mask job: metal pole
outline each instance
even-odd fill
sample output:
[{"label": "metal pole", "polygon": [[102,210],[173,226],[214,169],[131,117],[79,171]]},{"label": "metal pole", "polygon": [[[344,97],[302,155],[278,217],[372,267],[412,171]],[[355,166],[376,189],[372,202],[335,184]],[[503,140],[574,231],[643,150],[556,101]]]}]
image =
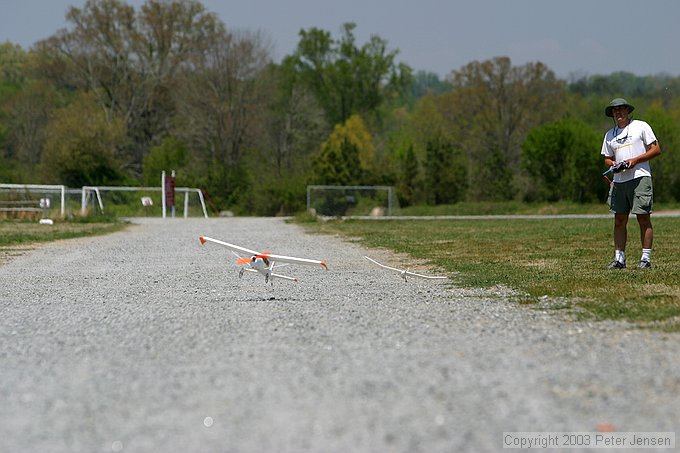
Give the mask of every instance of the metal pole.
[{"label": "metal pole", "polygon": [[208,214],[207,211],[203,194],[201,189],[196,189],[197,192],[200,200],[203,212],[205,218],[208,218]]},{"label": "metal pole", "polygon": [[184,218],[188,218],[188,214],[189,198],[189,193],[190,192],[186,191],[183,193],[185,194],[184,199]]},{"label": "metal pole", "polygon": [[166,217],[166,210],[165,189],[165,185],[166,173],[163,169],[161,177],[161,182],[162,198],[161,196],[162,202],[162,218],[165,219]]},{"label": "metal pole", "polygon": [[87,196],[88,190],[86,186],[83,186],[81,190],[81,215],[86,215],[87,209]]},{"label": "metal pole", "polygon": [[[175,195],[173,192],[172,197],[173,203],[171,207],[171,218],[175,218],[176,211],[175,202]],[[173,185],[172,189],[175,190],[174,183],[176,175],[176,174],[175,170],[172,170],[171,174]]]},{"label": "metal pole", "polygon": [[[101,213],[105,212],[104,211],[103,201],[101,197],[101,194],[99,188],[95,187],[94,186],[94,190],[98,204],[100,208]],[[93,206],[94,204],[94,199],[93,201]]]},{"label": "metal pole", "polygon": [[65,195],[66,187],[62,185],[61,188],[61,217],[64,218],[65,214]]}]

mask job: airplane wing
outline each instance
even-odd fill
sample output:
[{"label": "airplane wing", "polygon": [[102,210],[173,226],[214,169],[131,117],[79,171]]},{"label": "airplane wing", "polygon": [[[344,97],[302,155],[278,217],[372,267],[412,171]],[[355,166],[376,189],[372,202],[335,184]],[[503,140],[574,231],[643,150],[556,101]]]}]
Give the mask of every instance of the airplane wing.
[{"label": "airplane wing", "polygon": [[444,276],[429,276],[405,270],[400,269],[382,264],[371,258],[367,256],[364,256],[366,259],[383,268],[398,272],[404,279],[408,276],[418,277],[424,279],[448,279]]},{"label": "airplane wing", "polygon": [[301,258],[280,255],[270,254],[265,255],[270,261],[278,263],[296,264],[307,265],[319,265],[323,267],[328,270],[326,263],[323,261]]},{"label": "airplane wing", "polygon": [[328,270],[326,263],[324,261],[280,255],[259,252],[242,247],[219,240],[204,236],[200,236],[201,243],[212,242],[226,247],[234,252],[240,252],[251,256],[260,255],[266,256],[271,261],[281,263],[308,265],[319,265]]},{"label": "airplane wing", "polygon": [[375,260],[368,257],[369,256],[364,256],[366,259],[381,267],[398,272],[402,272],[402,270],[397,268],[391,267],[380,263]]},{"label": "airplane wing", "polygon": [[226,247],[234,252],[240,252],[251,256],[260,254],[258,252],[242,247],[232,244],[219,240],[204,236],[200,236],[200,240],[201,244],[205,244],[207,242],[212,242]]}]

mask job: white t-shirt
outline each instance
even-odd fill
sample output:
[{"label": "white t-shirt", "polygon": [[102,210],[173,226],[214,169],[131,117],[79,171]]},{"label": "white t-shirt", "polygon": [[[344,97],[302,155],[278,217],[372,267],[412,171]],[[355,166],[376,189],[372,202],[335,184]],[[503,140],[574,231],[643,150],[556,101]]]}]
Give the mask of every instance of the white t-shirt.
[{"label": "white t-shirt", "polygon": [[[602,156],[613,158],[617,162],[621,162],[641,155],[646,152],[646,146],[657,140],[649,124],[640,120],[632,120],[627,126],[622,129],[617,127],[610,129],[605,135],[601,151]],[[648,160],[630,169],[614,174],[613,182],[624,182],[644,176],[651,176],[651,171]]]}]

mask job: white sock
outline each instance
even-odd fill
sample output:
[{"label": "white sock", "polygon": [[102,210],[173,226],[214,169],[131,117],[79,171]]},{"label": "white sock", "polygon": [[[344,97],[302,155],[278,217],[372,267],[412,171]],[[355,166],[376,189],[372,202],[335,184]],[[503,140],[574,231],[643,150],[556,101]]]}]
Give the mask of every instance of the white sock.
[{"label": "white sock", "polygon": [[615,260],[622,263],[625,263],[625,252],[622,250],[616,250],[615,253]]},{"label": "white sock", "polygon": [[652,250],[650,249],[644,249],[643,247],[642,252],[641,260],[651,261],[651,254]]}]

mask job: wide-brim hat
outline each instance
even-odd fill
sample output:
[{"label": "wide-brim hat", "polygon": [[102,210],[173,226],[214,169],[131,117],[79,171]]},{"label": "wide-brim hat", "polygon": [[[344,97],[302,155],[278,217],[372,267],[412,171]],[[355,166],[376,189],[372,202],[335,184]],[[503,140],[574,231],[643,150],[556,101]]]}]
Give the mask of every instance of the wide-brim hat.
[{"label": "wide-brim hat", "polygon": [[623,106],[627,106],[629,109],[629,113],[633,111],[634,110],[634,106],[628,103],[625,99],[621,98],[614,98],[605,109],[605,115],[609,117],[613,117],[612,110],[614,107]]}]

